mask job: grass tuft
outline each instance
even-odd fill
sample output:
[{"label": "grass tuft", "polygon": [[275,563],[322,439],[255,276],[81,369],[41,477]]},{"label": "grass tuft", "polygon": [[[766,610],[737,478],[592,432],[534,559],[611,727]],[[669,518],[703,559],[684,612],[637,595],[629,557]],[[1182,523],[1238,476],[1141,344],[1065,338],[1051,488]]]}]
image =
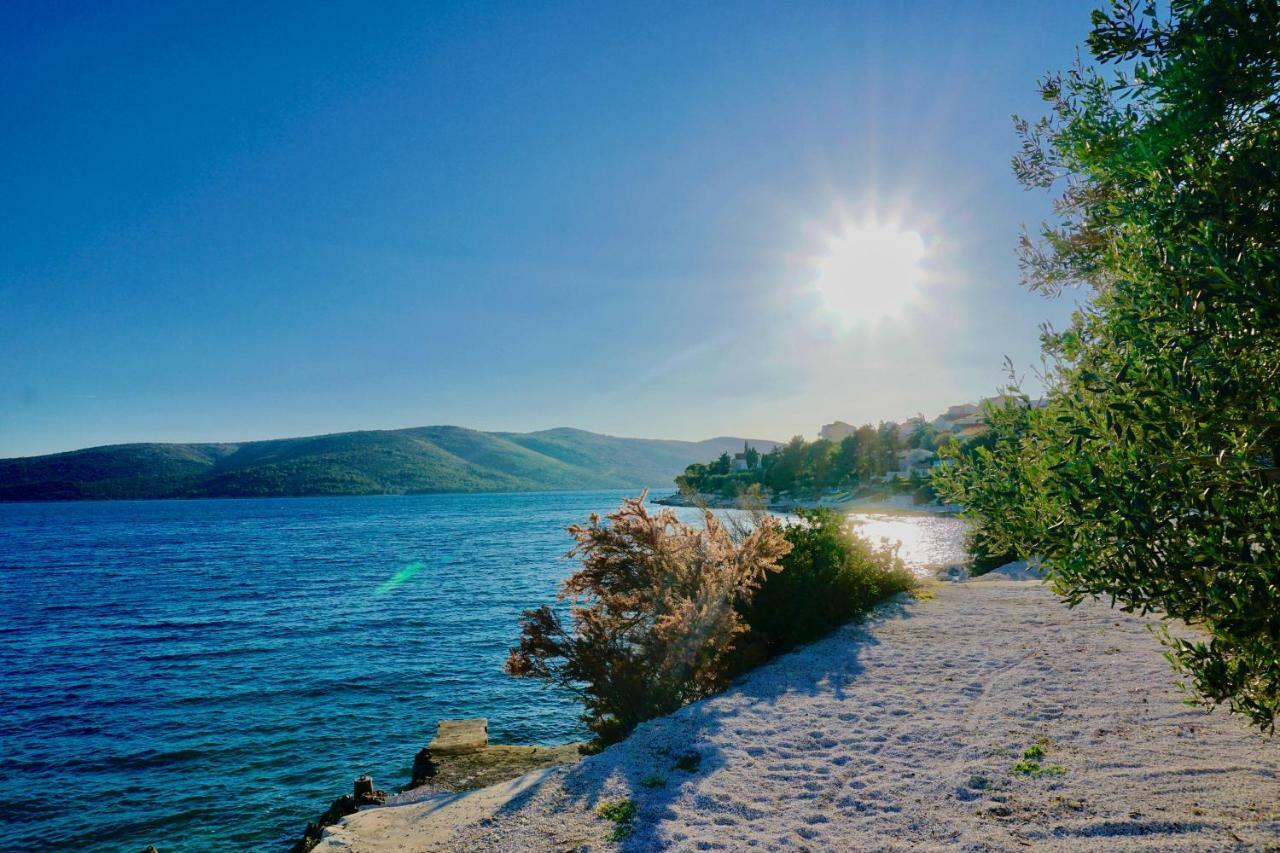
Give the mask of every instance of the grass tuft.
[{"label": "grass tuft", "polygon": [[634,827],[634,821],[636,814],[636,806],[632,800],[626,797],[603,802],[597,807],[597,813],[600,817],[613,822],[614,826],[610,833],[610,840],[618,841],[630,834]]}]

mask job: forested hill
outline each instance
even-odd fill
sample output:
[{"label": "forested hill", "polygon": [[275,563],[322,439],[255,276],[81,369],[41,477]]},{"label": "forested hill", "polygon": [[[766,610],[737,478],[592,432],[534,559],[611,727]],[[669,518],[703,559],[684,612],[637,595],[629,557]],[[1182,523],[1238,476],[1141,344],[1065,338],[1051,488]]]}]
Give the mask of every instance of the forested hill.
[{"label": "forested hill", "polygon": [[[528,433],[494,433],[449,426],[434,426],[399,430],[357,432],[230,444],[134,444],[105,446],[43,456],[0,460],[0,501],[39,500],[395,494],[437,492],[526,491],[619,488],[669,484],[689,463],[743,450],[744,438],[720,437],[698,442],[620,438],[567,428]],[[776,442],[752,439],[747,442],[764,453]]]}]

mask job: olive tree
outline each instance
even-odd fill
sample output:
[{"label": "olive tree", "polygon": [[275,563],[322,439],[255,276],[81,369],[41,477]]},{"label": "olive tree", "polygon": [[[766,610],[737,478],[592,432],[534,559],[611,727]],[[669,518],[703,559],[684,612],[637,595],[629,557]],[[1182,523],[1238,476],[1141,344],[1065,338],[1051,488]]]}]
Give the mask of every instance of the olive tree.
[{"label": "olive tree", "polygon": [[[1045,331],[1047,406],[1027,422],[997,420],[998,439],[988,452],[957,457],[938,483],[945,494],[968,504],[977,524],[1001,541],[1046,558],[1057,590],[1072,604],[1099,595],[1137,612],[1156,611],[1204,629],[1183,637],[1164,632],[1170,658],[1199,702],[1227,705],[1273,733],[1280,700],[1280,219],[1280,8],[1274,0],[1171,0],[1163,13],[1152,3],[1121,0],[1094,14],[1088,44],[1094,60],[1041,82],[1049,115],[1035,122],[1016,120],[1024,143],[1014,169],[1025,186],[1054,189],[1056,218],[1021,243],[1024,284],[1052,296],[1067,287],[1085,286],[1091,297],[1062,332]],[[986,475],[1004,478],[997,489],[981,486]]]}]

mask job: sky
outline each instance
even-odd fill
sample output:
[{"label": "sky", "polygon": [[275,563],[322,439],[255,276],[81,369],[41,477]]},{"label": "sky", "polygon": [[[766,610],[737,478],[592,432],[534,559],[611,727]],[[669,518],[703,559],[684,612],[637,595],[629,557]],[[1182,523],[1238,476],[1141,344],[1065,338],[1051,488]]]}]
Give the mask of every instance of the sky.
[{"label": "sky", "polygon": [[[566,425],[616,435],[673,438],[814,436],[823,422],[898,420],[996,392],[1006,355],[1022,370],[1037,363],[1039,323],[1064,324],[1072,299],[1048,301],[1019,287],[1015,249],[1020,227],[1046,218],[1051,197],[1019,187],[1008,164],[1017,146],[1010,114],[1042,115],[1036,78],[1072,63],[1088,29],[1090,2],[787,2],[783,3],[5,3],[0,30],[0,458],[130,441],[230,441],[441,423],[519,432]],[[914,247],[910,287],[839,254],[851,232],[857,245]],[[835,252],[845,279],[822,289]]]}]

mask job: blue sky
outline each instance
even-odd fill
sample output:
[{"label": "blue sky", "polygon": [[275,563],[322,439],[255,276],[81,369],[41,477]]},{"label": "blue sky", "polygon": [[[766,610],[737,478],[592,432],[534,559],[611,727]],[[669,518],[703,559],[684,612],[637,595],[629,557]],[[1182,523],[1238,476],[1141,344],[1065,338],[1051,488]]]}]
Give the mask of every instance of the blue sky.
[{"label": "blue sky", "polygon": [[[0,15],[0,227],[0,457],[127,441],[233,440],[441,423],[520,431],[567,425],[615,434],[681,438],[812,435],[823,421],[897,419],[993,392],[1006,354],[1023,366],[1035,362],[1039,321],[1062,323],[1071,308],[1021,291],[1014,252],[1019,226],[1045,217],[1049,198],[1022,190],[1011,175],[1011,112],[1040,115],[1036,77],[1072,62],[1087,30],[1090,2],[579,4],[524,3],[8,4]],[[872,218],[917,232],[928,249],[918,296],[886,320],[832,315],[813,296],[814,262],[843,221]]]}]

